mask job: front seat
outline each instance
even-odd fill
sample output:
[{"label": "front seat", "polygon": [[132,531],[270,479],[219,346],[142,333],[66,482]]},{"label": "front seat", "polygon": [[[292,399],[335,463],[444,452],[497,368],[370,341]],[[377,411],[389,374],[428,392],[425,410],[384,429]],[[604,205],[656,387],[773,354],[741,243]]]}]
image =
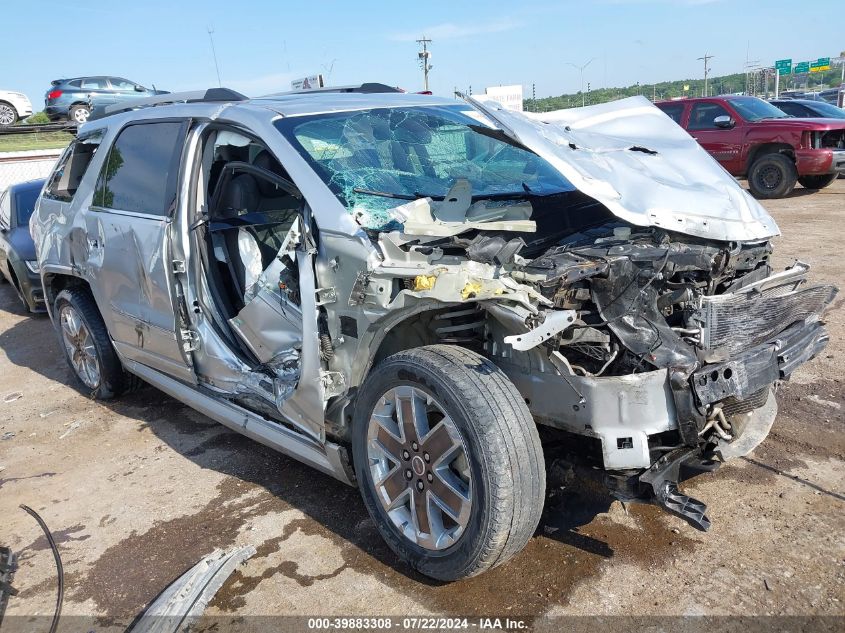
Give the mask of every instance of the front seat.
[{"label": "front seat", "polygon": [[[226,260],[235,288],[236,295],[244,306],[251,298],[250,289],[257,281],[263,271],[261,250],[255,237],[247,227],[223,230],[223,243],[226,253]],[[249,174],[240,174],[230,181],[223,195],[220,206],[220,219],[234,219],[246,213],[257,209],[261,199],[260,191],[255,178]]]}]

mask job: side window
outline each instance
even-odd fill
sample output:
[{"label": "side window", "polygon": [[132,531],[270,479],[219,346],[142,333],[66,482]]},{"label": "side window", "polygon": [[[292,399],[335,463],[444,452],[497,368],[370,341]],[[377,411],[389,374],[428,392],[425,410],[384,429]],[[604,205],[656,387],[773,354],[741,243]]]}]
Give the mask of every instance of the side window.
[{"label": "side window", "polygon": [[81,80],[81,89],[106,89],[107,87],[106,82],[104,78],[85,78]]},{"label": "side window", "polygon": [[80,80],[75,80],[73,81],[67,82],[67,86],[75,88],[81,88],[82,81]]},{"label": "side window", "polygon": [[777,107],[788,115],[796,117],[803,117],[810,116],[809,111],[803,105],[794,103],[784,102],[777,104]]},{"label": "side window", "polygon": [[44,197],[65,202],[71,202],[102,139],[102,131],[97,131],[89,135],[75,140],[71,144],[60,158],[50,176],[44,193]]},{"label": "side window", "polygon": [[674,104],[662,105],[658,107],[675,122],[680,125],[684,109],[684,104],[679,103],[678,104]]},{"label": "side window", "polygon": [[162,216],[168,215],[176,201],[179,165],[187,126],[187,122],[173,122],[169,121],[129,125],[121,131],[110,149],[101,171],[93,202],[95,206],[131,212]]},{"label": "side window", "polygon": [[714,119],[719,116],[730,116],[730,114],[724,107],[717,103],[708,103],[707,102],[694,104],[691,111],[688,127],[689,130],[695,130],[718,129],[714,123]]},{"label": "side window", "polygon": [[124,91],[134,91],[136,84],[127,80],[121,78],[112,77],[110,80],[111,85],[115,90]]},{"label": "side window", "polygon": [[11,196],[7,190],[0,193],[0,225],[4,228],[10,228],[11,208]]}]

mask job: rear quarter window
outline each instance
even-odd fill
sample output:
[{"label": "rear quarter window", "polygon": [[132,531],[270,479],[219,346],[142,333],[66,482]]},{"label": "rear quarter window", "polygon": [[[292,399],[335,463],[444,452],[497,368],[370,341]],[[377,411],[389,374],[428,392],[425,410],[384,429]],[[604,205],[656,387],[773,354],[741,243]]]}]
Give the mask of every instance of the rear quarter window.
[{"label": "rear quarter window", "polygon": [[87,170],[94,155],[98,149],[102,138],[102,131],[100,130],[73,141],[60,158],[48,180],[44,193],[46,198],[67,202],[71,202]]}]

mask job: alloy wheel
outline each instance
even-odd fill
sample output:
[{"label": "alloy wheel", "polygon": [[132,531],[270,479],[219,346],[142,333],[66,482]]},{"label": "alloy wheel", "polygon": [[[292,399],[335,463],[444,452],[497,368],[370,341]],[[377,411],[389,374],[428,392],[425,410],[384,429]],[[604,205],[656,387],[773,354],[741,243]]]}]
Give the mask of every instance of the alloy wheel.
[{"label": "alloy wheel", "polygon": [[410,386],[399,386],[390,390],[379,399],[369,421],[367,440],[367,449],[370,471],[377,497],[392,522],[408,540],[428,550],[443,550],[456,543],[467,527],[472,509],[472,483],[466,447],[457,426],[435,399],[420,389]]},{"label": "alloy wheel", "polygon": [[87,122],[90,115],[90,111],[85,108],[78,108],[74,110],[73,117],[75,122],[81,124]]},{"label": "alloy wheel", "polygon": [[4,126],[8,126],[14,124],[16,120],[16,113],[14,109],[10,106],[6,104],[0,104],[0,125]]},{"label": "alloy wheel", "polygon": [[77,375],[88,388],[95,389],[100,385],[100,365],[93,339],[88,329],[76,309],[69,305],[64,305],[60,312],[60,320],[62,335],[62,340],[71,363]]}]

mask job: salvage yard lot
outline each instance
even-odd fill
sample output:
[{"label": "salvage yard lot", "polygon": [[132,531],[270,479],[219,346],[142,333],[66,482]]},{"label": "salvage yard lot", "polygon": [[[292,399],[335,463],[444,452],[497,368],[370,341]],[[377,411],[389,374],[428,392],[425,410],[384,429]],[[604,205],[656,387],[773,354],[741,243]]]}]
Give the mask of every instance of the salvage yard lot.
[{"label": "salvage yard lot", "polygon": [[[705,534],[652,506],[621,504],[591,493],[570,491],[550,493],[543,519],[529,546],[508,564],[473,579],[448,585],[434,583],[401,565],[382,542],[356,491],[232,432],[149,387],[116,402],[93,402],[77,389],[59,349],[48,318],[26,316],[9,285],[1,285],[0,302],[0,543],[21,554],[14,585],[21,593],[10,600],[6,616],[53,613],[55,573],[51,552],[36,524],[17,505],[34,507],[53,530],[65,563],[65,614],[104,616],[128,622],[177,576],[215,548],[253,544],[258,552],[228,579],[206,614],[389,615],[457,614],[530,617],[540,629],[545,615],[764,614],[845,615],[845,393],[845,297],[837,297],[826,317],[832,341],[820,357],[800,368],[779,393],[780,413],[769,439],[751,455],[681,486],[690,494],[708,503],[713,527]],[[845,179],[818,193],[798,188],[788,199],[765,202],[785,235],[775,240],[777,268],[799,259],[812,265],[813,279],[844,285],[843,228],[845,221]]]}]

